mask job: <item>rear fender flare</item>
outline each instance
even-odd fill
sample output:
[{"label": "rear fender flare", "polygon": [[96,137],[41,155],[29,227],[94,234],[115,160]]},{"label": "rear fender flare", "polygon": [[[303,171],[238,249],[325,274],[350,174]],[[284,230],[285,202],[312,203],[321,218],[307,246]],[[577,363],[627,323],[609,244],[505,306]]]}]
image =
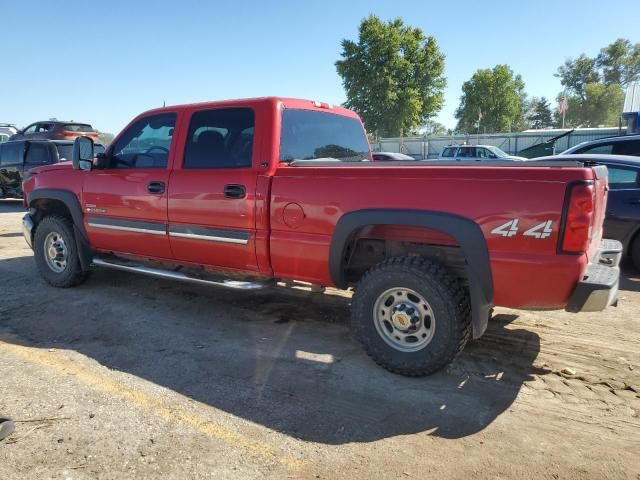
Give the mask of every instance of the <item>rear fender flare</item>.
[{"label": "rear fender flare", "polygon": [[360,228],[369,225],[405,225],[432,229],[448,234],[457,241],[465,258],[467,267],[472,313],[473,337],[478,338],[485,332],[493,302],[493,285],[489,252],[484,235],[479,225],[471,219],[453,214],[431,211],[395,209],[368,209],[346,213],[337,222],[331,242],[329,256],[329,268],[332,281],[339,288],[347,288],[344,266],[345,250],[353,236]]}]

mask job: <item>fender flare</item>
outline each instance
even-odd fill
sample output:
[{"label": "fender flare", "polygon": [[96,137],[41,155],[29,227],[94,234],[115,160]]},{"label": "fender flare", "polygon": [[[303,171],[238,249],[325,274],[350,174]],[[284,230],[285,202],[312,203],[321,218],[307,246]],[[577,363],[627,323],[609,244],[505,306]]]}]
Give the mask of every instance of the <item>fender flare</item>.
[{"label": "fender flare", "polygon": [[329,268],[332,281],[339,288],[347,288],[343,262],[346,247],[354,234],[358,229],[368,225],[405,225],[432,229],[448,234],[457,241],[464,256],[467,266],[472,315],[473,337],[479,338],[486,329],[493,302],[493,285],[489,252],[484,235],[479,225],[471,219],[453,214],[433,211],[401,209],[367,209],[346,213],[338,221],[332,237],[329,254]]},{"label": "fender flare", "polygon": [[83,270],[88,271],[92,261],[94,254],[93,250],[90,245],[88,237],[83,221],[83,213],[82,208],[76,194],[71,191],[60,189],[53,189],[43,188],[31,191],[27,196],[27,203],[30,209],[33,202],[40,199],[51,200],[57,200],[63,203],[70,212],[73,222],[74,233],[77,247],[78,246],[80,263]]}]

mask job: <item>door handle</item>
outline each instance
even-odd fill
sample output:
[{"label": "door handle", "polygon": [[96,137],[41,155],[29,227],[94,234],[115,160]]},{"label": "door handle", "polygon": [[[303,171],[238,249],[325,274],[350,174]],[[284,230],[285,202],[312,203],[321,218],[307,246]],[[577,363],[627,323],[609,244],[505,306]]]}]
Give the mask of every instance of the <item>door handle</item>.
[{"label": "door handle", "polygon": [[160,194],[165,192],[165,184],[164,182],[156,181],[152,181],[148,183],[147,189],[149,193],[154,194]]},{"label": "door handle", "polygon": [[244,185],[233,184],[229,184],[224,186],[224,197],[232,199],[241,199],[246,197],[246,189]]},{"label": "door handle", "polygon": [[629,200],[628,199],[628,203],[633,204],[640,204],[640,198],[633,198]]}]

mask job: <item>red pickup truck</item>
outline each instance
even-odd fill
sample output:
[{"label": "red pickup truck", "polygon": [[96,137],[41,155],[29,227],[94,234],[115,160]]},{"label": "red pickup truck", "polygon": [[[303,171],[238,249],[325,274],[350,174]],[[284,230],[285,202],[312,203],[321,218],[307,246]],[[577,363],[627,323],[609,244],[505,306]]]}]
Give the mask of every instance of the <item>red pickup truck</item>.
[{"label": "red pickup truck", "polygon": [[68,287],[82,282],[93,265],[237,289],[258,289],[272,284],[275,279],[291,279],[344,289],[353,287],[352,328],[369,355],[384,368],[405,375],[427,375],[450,363],[470,339],[482,336],[494,305],[525,309],[566,309],[570,311],[599,311],[616,302],[621,244],[601,238],[607,191],[607,168],[590,165],[589,157],[563,157],[563,161],[470,163],[424,162],[373,162],[363,124],[354,112],[329,104],[299,99],[263,98],[166,107],[141,114],[124,129],[105,152],[94,157],[92,140],[77,138],[72,161],[33,169],[24,184],[26,215],[23,222],[24,237],[34,250],[38,269],[47,282],[56,287]]}]

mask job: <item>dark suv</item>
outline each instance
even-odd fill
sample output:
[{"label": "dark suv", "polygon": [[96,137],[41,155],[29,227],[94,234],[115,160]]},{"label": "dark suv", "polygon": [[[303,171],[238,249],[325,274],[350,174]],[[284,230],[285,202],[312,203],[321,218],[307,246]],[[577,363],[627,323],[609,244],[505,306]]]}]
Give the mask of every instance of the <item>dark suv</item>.
[{"label": "dark suv", "polygon": [[[22,183],[25,172],[34,167],[51,164],[66,160],[71,160],[73,141],[26,140],[11,141],[0,144],[0,198],[22,198]],[[105,147],[97,143],[95,153],[104,152]]]},{"label": "dark suv", "polygon": [[99,134],[90,124],[70,122],[52,121],[43,121],[34,123],[26,127],[21,131],[11,137],[10,140],[35,139],[64,140],[73,140],[79,136],[89,136],[94,142],[98,141]]}]

